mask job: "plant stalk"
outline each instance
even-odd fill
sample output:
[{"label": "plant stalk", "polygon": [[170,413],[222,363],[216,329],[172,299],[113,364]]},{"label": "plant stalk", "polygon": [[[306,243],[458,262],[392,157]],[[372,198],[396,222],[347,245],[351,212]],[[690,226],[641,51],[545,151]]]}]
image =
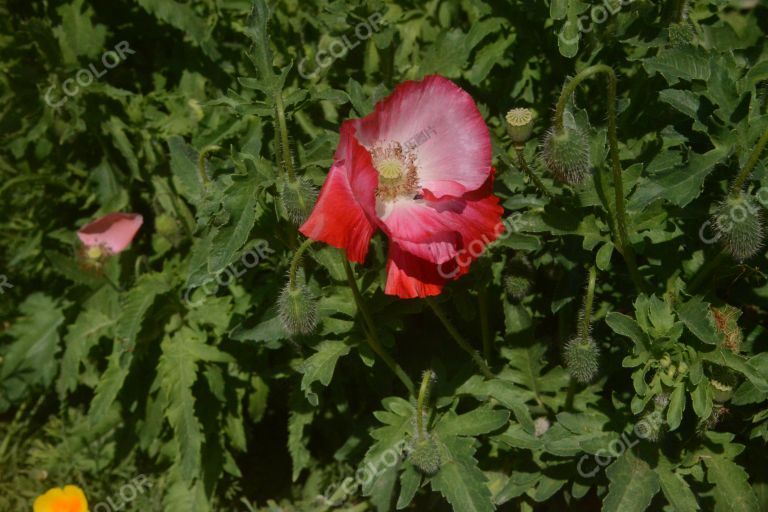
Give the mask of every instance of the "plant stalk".
[{"label": "plant stalk", "polygon": [[299,247],[294,254],[291,263],[289,271],[289,285],[291,289],[295,289],[295,285],[298,266],[301,260],[303,253],[310,247],[314,240],[307,238]]},{"label": "plant stalk", "polygon": [[282,161],[283,165],[278,167],[281,169],[285,168],[289,181],[295,181],[295,174],[289,144],[289,138],[282,95],[282,92],[278,92],[275,96],[275,103],[278,128],[277,138],[278,148],[278,160]]},{"label": "plant stalk", "polygon": [[417,420],[417,435],[421,437],[425,437],[427,433],[424,427],[425,407],[429,399],[430,388],[434,377],[434,373],[431,369],[424,372],[418,396],[417,403],[416,422]]},{"label": "plant stalk", "polygon": [[486,378],[491,379],[495,377],[486,363],[476,350],[466,341],[450,322],[446,314],[434,300],[430,297],[426,297],[425,301],[432,309],[438,318],[443,324],[447,331],[460,347],[470,355],[481,371]]},{"label": "plant stalk", "polygon": [[348,281],[358,308],[360,311],[366,324],[367,340],[372,350],[378,355],[400,380],[406,388],[411,396],[415,396],[415,388],[411,379],[394,359],[386,350],[380,342],[376,333],[375,324],[359,289],[357,285],[353,271],[348,261],[344,255],[340,255],[343,262]]},{"label": "plant stalk", "polygon": [[730,196],[737,196],[741,191],[745,183],[751,174],[754,168],[758,162],[763,151],[768,143],[768,127],[762,135],[752,152],[749,159],[733,183],[730,192]]},{"label": "plant stalk", "polygon": [[574,93],[579,84],[591,76],[601,73],[607,75],[608,87],[607,101],[608,105],[608,135],[616,208],[615,214],[608,209],[615,217],[614,223],[618,235],[614,241],[615,245],[624,259],[629,271],[630,276],[638,290],[647,291],[647,286],[638,269],[634,252],[630,243],[627,228],[626,214],[623,185],[623,172],[621,167],[618,142],[616,105],[617,101],[617,81],[615,73],[609,65],[597,64],[584,69],[565,85],[558,100],[554,119],[556,132],[561,133],[564,128],[564,113],[569,99]]},{"label": "plant stalk", "polygon": [[198,158],[198,174],[202,184],[206,187],[210,184],[210,180],[205,169],[207,156],[212,153],[221,149],[221,147],[216,145],[210,145],[203,148],[200,152]]},{"label": "plant stalk", "polygon": [[546,196],[550,198],[554,197],[552,193],[548,189],[540,179],[530,168],[525,158],[523,145],[515,144],[515,149],[517,157],[517,165],[529,178],[540,191]]}]

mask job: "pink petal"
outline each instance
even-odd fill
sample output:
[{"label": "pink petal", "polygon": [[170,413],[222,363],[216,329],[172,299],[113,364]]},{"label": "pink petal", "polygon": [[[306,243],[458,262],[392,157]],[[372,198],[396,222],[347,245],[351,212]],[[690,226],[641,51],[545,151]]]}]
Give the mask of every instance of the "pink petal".
[{"label": "pink petal", "polygon": [[383,142],[399,142],[404,146],[414,146],[421,185],[438,198],[447,195],[458,196],[482,186],[490,174],[491,164],[491,146],[488,128],[470,95],[448,79],[437,75],[425,77],[421,82],[408,81],[399,85],[391,95],[377,104],[374,112],[363,119],[356,120],[358,140],[369,149]]},{"label": "pink petal", "polygon": [[131,242],[137,233],[143,222],[143,218],[140,214],[112,212],[90,223],[82,228],[78,232],[78,237],[86,247],[100,246],[104,246],[112,253],[116,254],[124,250]]},{"label": "pink petal", "polygon": [[[482,187],[459,198],[448,196],[438,199],[428,193],[423,200],[403,199],[387,205],[381,216],[382,227],[390,238],[409,252],[421,258],[438,264],[442,264],[456,257],[468,265],[481,254],[485,246],[497,238],[503,231],[501,220],[503,208],[498,205],[499,199],[492,194],[493,177],[490,177]],[[459,254],[468,252],[473,254]]]},{"label": "pink petal", "polygon": [[309,238],[321,241],[345,250],[349,260],[362,263],[365,259],[370,240],[376,229],[376,224],[370,220],[375,218],[375,192],[378,185],[378,175],[372,165],[370,154],[354,138],[354,125],[348,121],[342,125],[340,142],[334,157],[335,161],[321,190],[316,204],[308,219],[298,230]]}]

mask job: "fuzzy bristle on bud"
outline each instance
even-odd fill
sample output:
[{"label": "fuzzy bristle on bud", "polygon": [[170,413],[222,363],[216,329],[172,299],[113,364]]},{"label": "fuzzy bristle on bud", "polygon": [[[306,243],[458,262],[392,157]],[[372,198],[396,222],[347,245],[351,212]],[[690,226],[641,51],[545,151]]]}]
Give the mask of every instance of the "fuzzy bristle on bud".
[{"label": "fuzzy bristle on bud", "polygon": [[304,283],[295,283],[292,287],[289,281],[282,290],[278,298],[278,309],[280,321],[285,329],[292,335],[304,335],[312,333],[315,329],[317,325],[317,304],[314,296],[309,288]]},{"label": "fuzzy bristle on bud", "polygon": [[438,472],[441,466],[441,459],[438,446],[434,439],[429,435],[417,436],[411,443],[410,447],[409,460],[419,471],[428,476],[432,476]]},{"label": "fuzzy bristle on bud", "polygon": [[525,142],[530,138],[533,129],[534,113],[531,109],[523,108],[516,108],[509,111],[505,116],[507,132],[511,140],[517,144],[521,144]]},{"label": "fuzzy bristle on bud", "polygon": [[505,289],[514,299],[519,300],[527,295],[531,288],[531,281],[526,276],[515,274],[506,277],[504,281]]},{"label": "fuzzy bristle on bud", "polygon": [[655,442],[659,440],[664,430],[663,415],[656,411],[652,411],[643,415],[634,428],[636,435],[641,438],[651,442]]},{"label": "fuzzy bristle on bud", "polygon": [[686,20],[677,23],[673,23],[668,26],[668,36],[669,44],[674,47],[682,47],[691,45],[693,43],[695,34],[692,25]]},{"label": "fuzzy bristle on bud", "polygon": [[286,180],[283,183],[280,194],[283,206],[290,220],[295,224],[300,225],[307,219],[314,205],[317,198],[317,189],[311,182],[301,177],[297,177],[294,181]]},{"label": "fuzzy bristle on bud", "polygon": [[763,245],[764,237],[763,223],[760,208],[748,194],[742,192],[736,196],[729,196],[718,206],[713,217],[714,228],[725,251],[738,261],[744,261],[756,255]]},{"label": "fuzzy bristle on bud", "polygon": [[564,359],[566,367],[573,379],[582,384],[588,384],[596,375],[599,369],[599,349],[593,339],[589,336],[577,336],[566,343],[564,350]]},{"label": "fuzzy bristle on bud", "polygon": [[554,129],[548,132],[543,142],[541,156],[544,164],[557,180],[572,185],[579,185],[585,181],[591,168],[590,155],[590,146],[589,137],[582,129],[575,127],[564,127],[561,132]]}]

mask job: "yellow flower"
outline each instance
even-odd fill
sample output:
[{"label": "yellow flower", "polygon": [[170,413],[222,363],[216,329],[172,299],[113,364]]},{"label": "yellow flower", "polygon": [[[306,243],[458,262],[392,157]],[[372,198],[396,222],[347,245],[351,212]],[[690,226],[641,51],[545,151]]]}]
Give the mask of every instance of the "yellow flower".
[{"label": "yellow flower", "polygon": [[33,507],[33,512],[88,512],[88,503],[84,493],[78,486],[69,485],[62,488],[53,488],[37,498],[34,502]]}]

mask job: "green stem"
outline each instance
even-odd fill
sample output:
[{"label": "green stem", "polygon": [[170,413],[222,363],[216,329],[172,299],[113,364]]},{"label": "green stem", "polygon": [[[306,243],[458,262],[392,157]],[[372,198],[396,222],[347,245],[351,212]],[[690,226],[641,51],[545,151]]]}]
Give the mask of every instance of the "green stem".
[{"label": "green stem", "polygon": [[573,409],[573,405],[576,391],[578,385],[576,381],[571,377],[569,381],[569,385],[567,389],[566,401],[564,406],[565,410],[569,411]]},{"label": "green stem", "polygon": [[554,197],[552,193],[548,189],[540,179],[530,168],[525,158],[524,151],[523,152],[524,146],[516,144],[515,149],[517,156],[517,165],[529,178],[544,195],[550,198]]},{"label": "green stem", "polygon": [[490,360],[492,348],[492,341],[489,322],[489,318],[487,294],[487,290],[483,288],[478,291],[479,314],[480,318],[482,339],[483,345],[483,355],[486,360]]},{"label": "green stem", "polygon": [[555,118],[555,131],[560,134],[564,128],[564,113],[569,99],[574,93],[579,84],[591,76],[601,73],[606,74],[608,82],[608,93],[607,97],[608,109],[608,135],[616,208],[615,212],[608,211],[615,215],[614,224],[618,235],[613,242],[624,259],[635,286],[641,291],[647,291],[647,286],[638,270],[635,256],[628,237],[623,184],[623,172],[621,167],[618,142],[616,105],[617,101],[617,81],[615,73],[609,65],[598,64],[589,67],[580,72],[564,86],[556,107]]},{"label": "green stem", "polygon": [[589,334],[591,322],[591,318],[593,307],[594,294],[596,282],[596,268],[590,265],[587,291],[584,302],[584,311],[581,324],[579,328],[579,335],[586,338]]},{"label": "green stem", "polygon": [[278,92],[275,96],[275,103],[277,116],[278,130],[277,139],[278,147],[278,158],[283,164],[280,168],[284,168],[287,174],[289,181],[295,181],[295,176],[292,157],[290,152],[289,139],[282,93]]},{"label": "green stem", "polygon": [[293,258],[291,262],[289,273],[289,284],[291,289],[295,289],[296,276],[299,264],[302,256],[305,251],[310,247],[314,240],[307,238],[299,247],[294,254]]},{"label": "green stem", "polygon": [[732,196],[738,195],[741,191],[747,179],[748,179],[759,160],[762,153],[768,143],[768,127],[759,140],[752,152],[748,161],[737,177],[732,186],[730,192]]},{"label": "green stem", "polygon": [[208,154],[217,151],[221,149],[221,147],[216,145],[209,145],[204,148],[199,154],[198,159],[198,174],[200,179],[204,186],[206,186],[210,183],[210,179],[207,174],[205,167]]},{"label": "green stem", "polygon": [[417,435],[421,437],[425,437],[427,433],[424,427],[423,422],[425,415],[425,406],[429,400],[429,395],[431,384],[434,378],[434,373],[431,369],[424,372],[417,400],[417,412],[416,416],[417,426]]},{"label": "green stem", "polygon": [[721,247],[716,254],[705,262],[699,269],[689,284],[686,288],[688,293],[692,295],[696,293],[710,276],[722,263],[728,259],[728,257]]},{"label": "green stem", "polygon": [[441,321],[448,332],[462,349],[469,354],[480,369],[482,374],[489,379],[495,378],[484,360],[478,353],[461,335],[453,326],[445,313],[435,301],[430,297],[426,297],[425,301],[432,309],[440,321]]},{"label": "green stem", "polygon": [[360,291],[357,285],[353,271],[348,261],[344,255],[340,255],[343,262],[349,285],[351,289],[358,308],[362,315],[367,327],[367,340],[371,348],[385,363],[401,381],[407,389],[411,396],[415,395],[415,388],[411,379],[394,359],[393,357],[389,355],[378,339],[374,322]]},{"label": "green stem", "polygon": [[683,20],[688,0],[676,0],[675,10],[673,14],[674,16],[673,20],[676,22],[680,22]]}]

